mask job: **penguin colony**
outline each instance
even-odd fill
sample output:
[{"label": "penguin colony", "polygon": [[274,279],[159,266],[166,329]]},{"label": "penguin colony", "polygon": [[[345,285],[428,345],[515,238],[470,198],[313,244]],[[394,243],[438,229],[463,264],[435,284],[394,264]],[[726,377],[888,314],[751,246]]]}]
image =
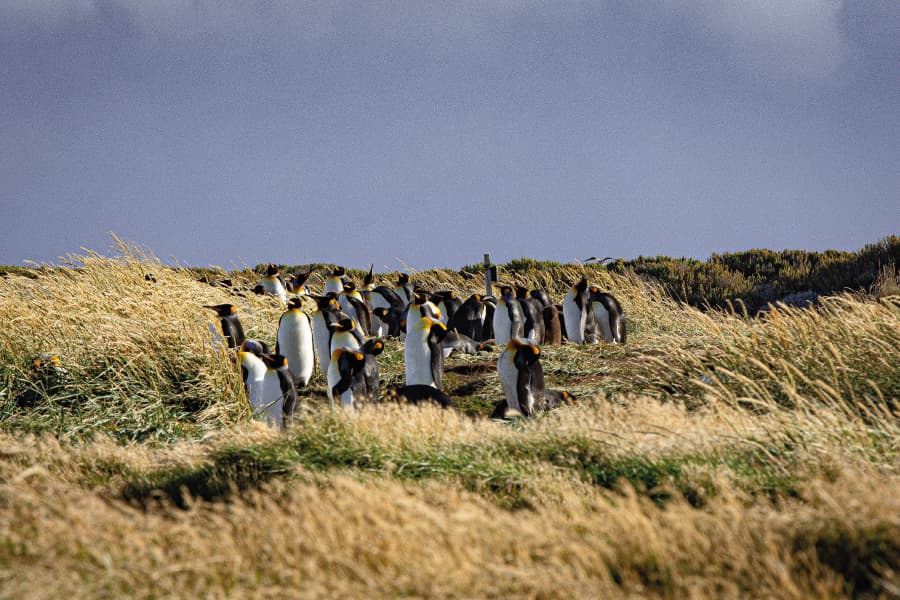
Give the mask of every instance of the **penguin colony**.
[{"label": "penguin colony", "polygon": [[[463,302],[452,290],[430,291],[414,286],[407,274],[399,273],[395,286],[376,285],[371,266],[361,287],[351,280],[343,267],[336,267],[328,274],[321,295],[314,294],[306,283],[313,271],[285,276],[271,263],[255,292],[276,297],[286,308],[278,323],[274,353],[263,341],[247,339],[233,304],[205,305],[219,317],[223,340],[241,367],[245,391],[256,418],[280,429],[288,425],[297,408],[297,389],[308,386],[317,362],[327,381],[326,392],[330,406],[353,410],[357,404],[379,402],[378,355],[384,350],[384,338],[398,338],[404,343],[405,385],[396,389],[396,395],[411,403],[432,402],[449,409],[454,405],[443,389],[443,360],[455,352],[473,354],[501,346],[497,372],[504,396],[490,417],[500,419],[515,415],[532,416],[538,411],[573,399],[568,392],[545,389],[540,357],[542,345],[561,344],[563,339],[576,344],[626,343],[625,317],[622,307],[612,295],[590,285],[584,276],[569,289],[560,305],[553,304],[546,291],[498,283],[499,297],[473,294]],[[306,297],[315,308],[310,315],[302,305]]]}]

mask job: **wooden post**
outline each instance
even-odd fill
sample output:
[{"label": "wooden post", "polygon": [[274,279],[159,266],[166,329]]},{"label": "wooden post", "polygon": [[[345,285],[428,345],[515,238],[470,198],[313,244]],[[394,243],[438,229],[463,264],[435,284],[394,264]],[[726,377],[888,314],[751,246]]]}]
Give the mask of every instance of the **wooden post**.
[{"label": "wooden post", "polygon": [[494,268],[491,263],[490,253],[484,253],[484,270],[486,295],[492,295],[493,293],[492,289],[493,285],[493,277],[496,272],[495,268]]}]

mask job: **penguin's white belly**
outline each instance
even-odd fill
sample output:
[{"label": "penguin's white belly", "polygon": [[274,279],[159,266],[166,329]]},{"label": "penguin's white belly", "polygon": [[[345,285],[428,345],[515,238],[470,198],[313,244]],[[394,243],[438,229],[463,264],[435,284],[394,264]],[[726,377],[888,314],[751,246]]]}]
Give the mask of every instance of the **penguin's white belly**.
[{"label": "penguin's white belly", "polygon": [[283,303],[287,303],[287,296],[286,291],[282,283],[277,279],[264,278],[262,282],[263,287],[266,293],[276,296]]},{"label": "penguin's white belly", "polygon": [[278,344],[280,353],[288,359],[288,367],[297,380],[306,386],[311,376],[314,366],[314,354],[312,333],[308,318],[303,314],[289,314],[283,317],[278,332]]},{"label": "penguin's white belly", "polygon": [[330,333],[325,323],[324,316],[320,313],[313,315],[313,337],[315,352],[318,358],[319,364],[323,375],[327,375],[330,358]]},{"label": "penguin's white belly", "polygon": [[584,342],[583,329],[584,321],[582,312],[576,304],[570,292],[568,292],[563,302],[563,314],[565,323],[567,339],[574,343],[581,344]]},{"label": "penguin's white belly", "polygon": [[518,371],[512,360],[512,356],[505,350],[500,355],[497,366],[498,374],[507,404],[512,409],[522,412],[517,397],[517,385]]},{"label": "penguin's white belly", "polygon": [[347,331],[345,332],[337,332],[333,334],[330,347],[330,353],[339,348],[345,348],[356,351],[361,348],[359,341],[352,331]]},{"label": "penguin's white belly", "polygon": [[430,352],[425,340],[408,335],[405,341],[404,353],[406,372],[406,385],[417,385],[417,384],[434,386],[431,367],[431,361]]},{"label": "penguin's white belly", "polygon": [[499,345],[505,345],[511,340],[511,322],[509,318],[508,309],[505,303],[500,303],[494,311],[493,324],[495,342]]},{"label": "penguin's white belly", "polygon": [[272,426],[277,427],[281,425],[282,419],[282,414],[283,394],[277,372],[273,371],[267,371],[263,381],[261,401],[254,412],[257,417]]},{"label": "penguin's white belly", "polygon": [[343,290],[343,284],[340,279],[336,278],[328,278],[324,286],[324,294],[327,294],[331,292],[338,294]]},{"label": "penguin's white belly", "polygon": [[592,302],[592,308],[595,319],[599,326],[604,339],[608,342],[615,341],[610,326],[609,312],[603,304],[599,302]]}]

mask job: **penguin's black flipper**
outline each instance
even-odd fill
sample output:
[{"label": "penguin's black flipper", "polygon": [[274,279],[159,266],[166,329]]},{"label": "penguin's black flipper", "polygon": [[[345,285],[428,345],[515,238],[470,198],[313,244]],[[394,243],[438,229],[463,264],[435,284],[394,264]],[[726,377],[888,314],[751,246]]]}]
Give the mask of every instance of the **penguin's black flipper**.
[{"label": "penguin's black flipper", "polygon": [[397,395],[403,397],[410,404],[417,405],[429,402],[438,404],[445,409],[455,409],[455,405],[450,397],[443,392],[431,386],[427,385],[416,384],[396,388]]}]

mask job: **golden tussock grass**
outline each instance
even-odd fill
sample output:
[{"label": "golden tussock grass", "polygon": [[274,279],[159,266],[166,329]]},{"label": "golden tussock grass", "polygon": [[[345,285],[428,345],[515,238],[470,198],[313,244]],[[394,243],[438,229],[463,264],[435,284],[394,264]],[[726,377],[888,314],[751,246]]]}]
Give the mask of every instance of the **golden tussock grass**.
[{"label": "golden tussock grass", "polygon": [[[243,292],[252,275],[236,275],[236,289],[209,286],[187,270],[163,267],[151,254],[123,243],[113,259],[90,253],[70,257],[66,268],[41,268],[37,280],[13,275],[0,280],[0,543],[0,597],[275,597],[780,597],[897,596],[900,592],[899,394],[900,305],[896,297],[849,295],[826,298],[816,309],[777,308],[759,317],[681,307],[653,283],[593,266],[565,266],[504,276],[533,287],[546,287],[557,301],[582,273],[617,296],[626,309],[630,341],[625,346],[546,347],[541,354],[548,385],[574,391],[579,400],[526,422],[494,423],[483,417],[501,393],[491,366],[497,354],[449,358],[448,384],[467,414],[387,405],[363,407],[353,415],[328,411],[321,397],[325,382],[318,371],[302,397],[303,409],[288,432],[278,433],[250,420],[238,372],[226,354],[213,348],[208,327],[216,321],[203,304],[234,303],[248,335],[273,343],[281,308],[275,300]],[[467,293],[482,291],[480,281],[447,270],[414,274],[417,284]],[[402,382],[402,349],[393,341],[379,360],[383,383]],[[31,361],[41,352],[58,352],[66,374],[36,370]]]}]

